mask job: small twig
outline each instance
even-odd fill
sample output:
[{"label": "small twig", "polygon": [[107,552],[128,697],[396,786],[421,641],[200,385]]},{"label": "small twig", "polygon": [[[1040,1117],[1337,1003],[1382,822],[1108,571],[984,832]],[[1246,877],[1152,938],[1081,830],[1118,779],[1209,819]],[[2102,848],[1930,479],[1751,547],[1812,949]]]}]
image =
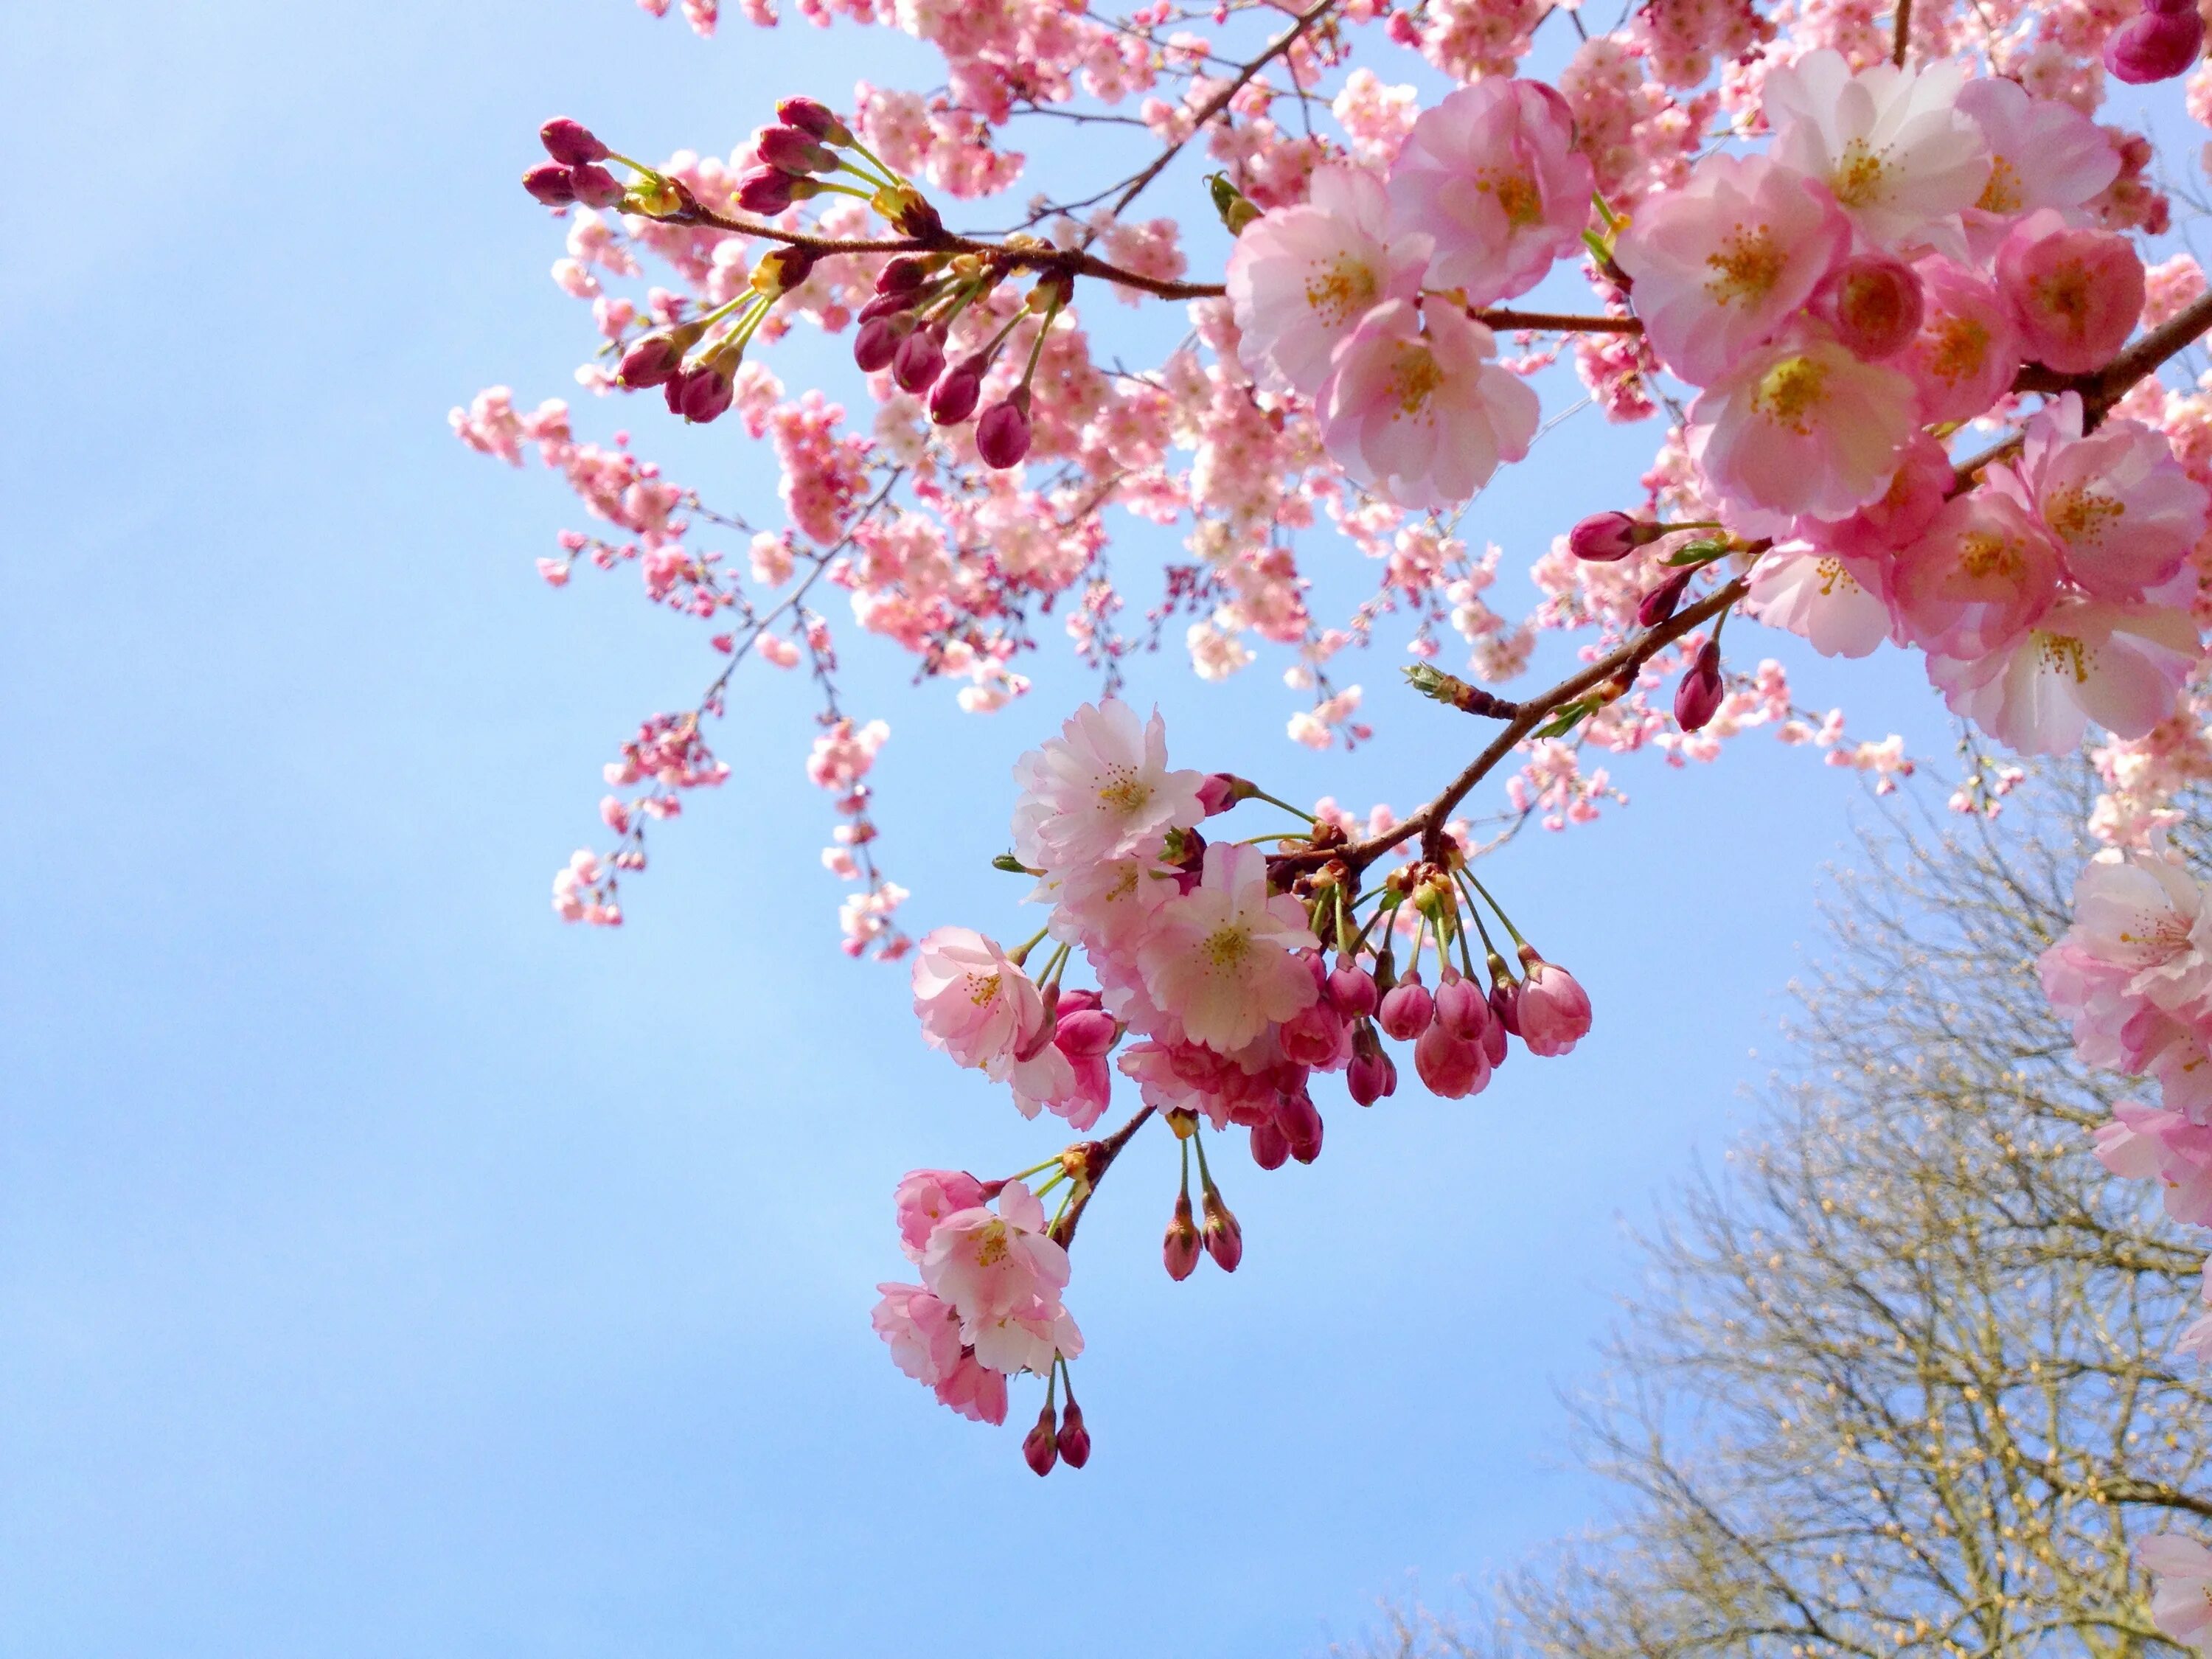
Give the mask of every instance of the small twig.
[{"label": "small twig", "polygon": [[1153,1108],[1146,1104],[1122,1126],[1104,1139],[1079,1144],[1068,1151],[1082,1154],[1083,1170],[1073,1199],[1066,1212],[1050,1229],[1050,1237],[1065,1249],[1071,1244],[1079,1219],[1096,1190],[1097,1186],[1133,1136],[1153,1114]]}]

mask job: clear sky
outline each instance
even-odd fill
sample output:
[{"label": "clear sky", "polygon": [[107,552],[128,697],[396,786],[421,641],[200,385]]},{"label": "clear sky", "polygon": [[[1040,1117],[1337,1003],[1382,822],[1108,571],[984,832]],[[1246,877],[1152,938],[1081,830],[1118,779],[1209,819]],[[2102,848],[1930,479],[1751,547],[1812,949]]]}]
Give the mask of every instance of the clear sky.
[{"label": "clear sky", "polygon": [[[396,0],[362,8],[234,0],[191,7],[12,6],[0,18],[0,82],[19,200],[0,279],[0,715],[17,854],[0,896],[0,1650],[11,1657],[787,1654],[1297,1655],[1361,1629],[1374,1596],[1498,1564],[1594,1514],[1595,1486],[1566,1468],[1554,1388],[1584,1375],[1613,1298],[1633,1289],[1620,1227],[1740,1115],[1857,784],[1760,736],[1692,778],[1629,762],[1633,806],[1567,836],[1531,832],[1498,866],[1517,916],[1592,988],[1597,1032],[1568,1060],[1515,1063],[1476,1101],[1334,1104],[1317,1167],[1225,1172],[1249,1243],[1243,1270],[1170,1285],[1157,1262],[1174,1176],[1164,1143],[1139,1145],[1085,1221],[1070,1300],[1091,1344],[1077,1375],[1098,1449],[1088,1470],[1036,1480],[1006,1432],[957,1421],[894,1370],[866,1323],[876,1280],[901,1275],[888,1194],[915,1164],[1013,1169],[1058,1144],[918,1041],[901,970],[849,963],[836,950],[826,799],[803,781],[804,684],[749,672],[715,744],[742,777],[661,836],[618,934],[561,928],[546,906],[551,870],[596,832],[597,769],[644,712],[684,705],[707,672],[694,630],[641,603],[629,573],[549,592],[530,564],[578,514],[555,481],[469,455],[446,432],[447,407],[503,380],[526,404],[568,392],[589,321],[545,279],[560,234],[514,186],[541,118],[571,112],[644,154],[734,145],[789,90],[844,100],[851,77],[921,62],[894,41],[796,27],[704,44],[616,0]],[[1030,699],[979,720],[854,637],[850,702],[895,728],[878,772],[886,865],[915,893],[906,921],[1023,933],[1017,882],[989,872],[1012,796],[1005,769],[1089,690],[1051,651]],[[1281,793],[1413,804],[1467,747],[1471,727],[1395,690],[1395,640],[1354,665],[1382,732],[1358,756],[1315,757],[1286,743],[1279,662],[1212,688],[1164,661],[1132,689],[1164,704],[1180,762],[1253,772]],[[1569,514],[1628,497],[1640,445],[1588,420],[1558,435],[1474,520],[1521,568]],[[1805,669],[1804,698],[1945,758],[1942,711],[1902,656]],[[638,409],[639,443],[741,512],[773,514],[773,471],[729,422],[680,444]],[[786,378],[838,355],[796,343]]]}]

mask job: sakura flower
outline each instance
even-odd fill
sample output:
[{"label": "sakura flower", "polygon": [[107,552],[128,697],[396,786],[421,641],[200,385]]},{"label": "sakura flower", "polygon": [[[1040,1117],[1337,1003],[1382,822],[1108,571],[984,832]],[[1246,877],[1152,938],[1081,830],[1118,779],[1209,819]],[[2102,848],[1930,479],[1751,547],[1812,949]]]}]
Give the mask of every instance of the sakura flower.
[{"label": "sakura flower", "polygon": [[2076,747],[2092,720],[2118,738],[2140,738],[2172,712],[2179,687],[2203,655],[2196,626],[2185,612],[2149,605],[2126,605],[2100,600],[2063,599],[2034,628],[2009,648],[1973,662],[1931,655],[1928,670],[1954,712],[1972,720],[1994,737],[2022,754],[2062,754]]},{"label": "sakura flower", "polygon": [[1111,697],[1081,708],[1063,725],[1061,735],[1021,756],[1013,773],[1022,789],[1012,821],[1015,850],[1024,864],[1055,870],[1115,857],[1157,836],[1171,826],[1193,827],[1203,816],[1200,796],[1204,774],[1167,768],[1164,721],[1157,711],[1145,725],[1127,704]]},{"label": "sakura flower", "polygon": [[1747,506],[1781,514],[1841,518],[1882,495],[1895,473],[1899,452],[1913,433],[1915,398],[1911,380],[1892,367],[1863,362],[1831,337],[1808,330],[1746,355],[1702,393],[1690,410],[1690,443],[1707,480],[1718,492]]},{"label": "sakura flower", "polygon": [[1775,160],[1823,182],[1863,236],[1875,246],[1904,252],[1924,244],[1963,253],[1959,215],[1978,202],[1993,168],[1989,145],[1979,126],[1955,106],[1966,76],[1962,67],[1946,61],[1908,70],[1881,63],[1854,75],[1841,53],[1825,48],[1769,73],[1764,84],[1764,113],[1777,132],[1771,152]]},{"label": "sakura flower", "polygon": [[2147,283],[2142,261],[2125,238],[2108,231],[2070,228],[2057,211],[2045,209],[2029,216],[2012,228],[1997,253],[1996,269],[2000,286],[2021,325],[2025,353],[2060,374],[2084,373],[2100,368],[2119,351],[2142,313]]},{"label": "sakura flower", "polygon": [[1991,167],[1984,190],[1964,216],[1970,248],[1978,259],[1988,259],[2014,218],[2041,209],[2080,210],[2104,192],[2118,175],[2122,159],[2109,137],[2081,112],[2057,100],[2034,97],[2018,82],[1996,76],[1981,76],[1970,80],[1959,94],[1956,106],[1978,126],[1991,152]]},{"label": "sakura flower", "polygon": [[929,1235],[938,1223],[951,1213],[981,1204],[984,1191],[979,1181],[965,1172],[926,1170],[908,1172],[895,1189],[894,1200],[902,1252],[917,1261]]},{"label": "sakura flower", "polygon": [[892,1358],[904,1373],[926,1385],[935,1386],[955,1371],[961,1358],[960,1322],[956,1310],[921,1286],[885,1282],[878,1285],[882,1298],[871,1316],[873,1328],[891,1349]]},{"label": "sakura flower", "polygon": [[1446,302],[1431,302],[1420,311],[1406,301],[1389,301],[1372,310],[1338,349],[1334,369],[1316,398],[1323,445],[1348,475],[1398,506],[1442,509],[1463,502],[1488,481],[1500,463],[1524,459],[1540,420],[1537,396],[1520,378],[1489,362],[1496,344],[1491,331]]},{"label": "sakura flower", "polygon": [[1765,157],[1714,155],[1698,164],[1684,187],[1657,195],[1642,207],[1616,246],[1615,258],[1635,282],[1636,306],[1651,346],[1674,374],[1697,385],[1710,383],[1745,351],[1763,343],[1805,301],[1850,248],[1850,227],[1824,186]]},{"label": "sakura flower", "polygon": [[981,1204],[953,1213],[937,1224],[927,1241],[919,1264],[926,1287],[957,1309],[969,1340],[975,1327],[1009,1314],[1029,1314],[1036,1303],[1055,1305],[1070,1274],[1066,1250],[1048,1236],[1042,1205],[1024,1182],[1012,1180],[1000,1190],[997,1212]]},{"label": "sakura flower", "polygon": [[1392,169],[1389,188],[1395,223],[1404,232],[1431,234],[1436,242],[1430,284],[1462,289],[1468,305],[1486,306],[1525,292],[1538,283],[1556,258],[1578,252],[1595,185],[1591,165],[1575,147],[1573,118],[1565,100],[1550,88],[1529,80],[1486,79],[1449,94],[1419,117]]},{"label": "sakura flower", "polygon": [[1955,473],[1949,455],[1941,443],[1923,432],[1915,434],[1902,452],[1897,471],[1883,495],[1846,519],[1825,520],[1807,516],[1797,519],[1792,532],[1822,552],[1860,562],[1863,571],[1887,570],[1891,554],[1918,539],[1942,509],[1954,485]]},{"label": "sakura flower", "polygon": [[2205,1651],[2212,1650],[2212,1549],[2177,1534],[2160,1533],[2143,1538],[2136,1547],[2137,1560],[2156,1580],[2151,1603],[2151,1615],[2159,1630],[2176,1642]]},{"label": "sakura flower", "polygon": [[1043,1027],[1044,1010],[1038,988],[995,942],[969,929],[950,927],[935,929],[920,940],[912,972],[915,1011],[930,1045],[943,1049],[960,1066],[979,1068],[1003,1067],[1018,1050],[1030,1044]]},{"label": "sakura flower", "polygon": [[2179,1110],[2153,1109],[2130,1101],[2116,1104],[2113,1120],[2098,1129],[2094,1138],[2096,1157],[2117,1176],[2158,1181],[2167,1215],[2184,1224],[2212,1225],[2212,1127],[2193,1123]]},{"label": "sakura flower", "polygon": [[1257,848],[1215,842],[1206,848],[1199,885],[1162,907],[1156,928],[1139,947],[1139,958],[1146,990],[1159,1006],[1175,1014],[1190,1040],[1224,1053],[1242,1048],[1261,1036],[1271,1023],[1286,1020],[1316,1000],[1319,988],[1301,953],[1318,948],[1303,902],[1292,896],[1269,894],[1266,857]]},{"label": "sakura flower", "polygon": [[1893,592],[1901,622],[1915,641],[1929,651],[1948,657],[1979,659],[2014,642],[2050,608],[2057,591],[2060,562],[2059,547],[2043,526],[2009,495],[1978,489],[1946,503],[1918,541],[1899,555]]},{"label": "sakura flower", "polygon": [[1587,993],[1568,970],[1536,956],[1531,948],[1523,945],[1520,951],[1525,971],[1515,1004],[1520,1035],[1531,1053],[1544,1058],[1568,1054],[1592,1027],[1592,1006]]},{"label": "sakura flower", "polygon": [[1074,1358],[1082,1352],[1083,1339],[1071,1315],[1055,1300],[1036,1300],[1023,1310],[1012,1310],[973,1322],[967,1329],[977,1361],[994,1370],[1010,1375],[1028,1371],[1042,1376],[1049,1373],[1055,1355]]},{"label": "sakura flower", "polygon": [[1128,957],[1159,907],[1179,890],[1175,874],[1159,858],[1159,848],[1154,846],[1110,859],[1073,865],[1046,873],[1030,896],[1031,900],[1054,905],[1048,924],[1054,939],[1083,945],[1094,954],[1116,958]]},{"label": "sakura flower", "polygon": [[1425,234],[1389,235],[1389,198],[1381,180],[1364,169],[1339,164],[1316,171],[1309,203],[1263,214],[1238,236],[1227,266],[1226,288],[1240,335],[1239,358],[1261,386],[1311,396],[1327,378],[1333,351],[1373,306],[1385,299],[1411,300],[1418,295],[1431,244]]},{"label": "sakura flower", "polygon": [[2204,532],[2212,497],[2181,468],[2163,435],[2134,421],[2112,420],[2085,437],[2081,398],[2069,390],[2028,422],[2019,464],[1990,470],[1990,484],[2036,511],[2060,543],[2068,575],[2094,596],[2134,600],[2176,575]]},{"label": "sakura flower", "polygon": [[1762,555],[1752,571],[1750,590],[1744,603],[1747,613],[1768,624],[1802,636],[1820,655],[1859,658],[1869,654],[1888,636],[1892,623],[1889,610],[1881,595],[1879,579],[1870,574],[1863,583],[1850,562],[1835,555],[1820,553],[1800,543],[1779,546]]},{"label": "sakura flower", "polygon": [[2204,1014],[2207,993],[2212,993],[2212,907],[2206,906],[2204,891],[2187,872],[2160,859],[2146,858],[2120,861],[2091,860],[2075,882],[2073,921],[2063,940],[2068,948],[2098,963],[2125,971],[2122,991],[2183,1019],[2195,1019]]},{"label": "sakura flower", "polygon": [[934,1389],[939,1401],[966,1418],[995,1425],[1004,1424],[1007,1408],[1006,1376],[982,1364],[972,1351],[963,1351],[951,1371],[938,1381]]},{"label": "sakura flower", "polygon": [[1923,283],[1923,313],[1918,336],[1896,362],[1911,375],[1919,390],[1921,418],[1930,422],[1965,421],[1987,410],[2010,386],[2020,363],[2020,333],[2010,308],[1992,284],[1977,272],[1941,257],[1930,257],[1915,266]]}]

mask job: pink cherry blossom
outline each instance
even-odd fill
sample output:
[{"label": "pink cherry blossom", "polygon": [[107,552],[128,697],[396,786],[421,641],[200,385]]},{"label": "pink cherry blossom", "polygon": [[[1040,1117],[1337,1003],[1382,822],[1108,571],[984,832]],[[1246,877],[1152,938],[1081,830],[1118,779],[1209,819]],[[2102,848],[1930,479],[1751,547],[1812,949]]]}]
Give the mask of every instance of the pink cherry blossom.
[{"label": "pink cherry blossom", "polygon": [[1039,1376],[1048,1375],[1056,1355],[1073,1359],[1082,1352],[1083,1339],[1072,1316],[1058,1301],[1039,1299],[1021,1309],[998,1314],[969,1322],[963,1328],[979,1362],[994,1370],[1011,1375],[1025,1371]]},{"label": "pink cherry blossom", "polygon": [[1436,247],[1429,279],[1433,287],[1461,289],[1469,305],[1485,306],[1520,295],[1536,284],[1556,259],[1579,252],[1581,233],[1589,218],[1594,180],[1589,163],[1575,147],[1573,116],[1561,95],[1537,82],[1488,78],[1449,94],[1418,118],[1390,173],[1389,192],[1395,222],[1402,232],[1430,234]]},{"label": "pink cherry blossom", "polygon": [[2065,754],[2079,744],[2091,720],[2120,738],[2141,738],[2172,713],[2179,690],[2203,654],[2196,625],[2185,612],[2154,605],[2130,605],[2085,599],[2061,599],[2032,629],[2009,647],[1974,661],[1931,656],[1929,672],[1954,712],[1973,720],[1992,736],[2022,754]]},{"label": "pink cherry blossom", "polygon": [[1204,817],[1200,794],[1206,775],[1194,770],[1170,770],[1167,765],[1164,721],[1157,712],[1144,724],[1127,704],[1109,697],[1100,703],[1083,705],[1063,726],[1061,735],[1021,756],[1014,770],[1022,792],[1014,812],[1014,850],[1027,865],[1053,870],[1086,864],[1133,850],[1172,826],[1193,827]]},{"label": "pink cherry blossom", "polygon": [[1863,236],[1877,246],[1905,252],[1924,244],[1964,253],[1959,216],[1976,203],[1987,185],[1992,166],[1989,144],[1977,124],[1956,107],[1966,71],[1950,61],[1903,70],[1883,62],[1854,74],[1841,53],[1823,48],[1771,72],[1764,82],[1765,117],[1777,132],[1771,153],[1776,160],[1824,183]]},{"label": "pink cherry blossom", "polygon": [[1069,1276],[1069,1262],[1062,1247],[1048,1237],[1042,1206],[1023,1182],[1011,1181],[998,1194],[996,1212],[981,1204],[955,1212],[938,1223],[927,1238],[919,1263],[925,1286],[958,1310],[969,1341],[975,1327],[1010,1314],[1031,1315],[1036,1304],[1055,1306]]},{"label": "pink cherry blossom", "polygon": [[2123,1178],[2156,1180],[2168,1216],[2183,1224],[2212,1225],[2212,1127],[2194,1123],[2180,1110],[2154,1109],[2130,1101],[2116,1104],[2113,1121],[2100,1127],[2094,1136],[2095,1154],[2111,1172]]},{"label": "pink cherry blossom", "polygon": [[2009,495],[1978,489],[1953,499],[1939,512],[1919,539],[1898,555],[1893,592],[1900,620],[1916,642],[1932,653],[1978,660],[2011,645],[2050,608],[2057,592],[2061,550],[2045,527]]},{"label": "pink cherry blossom", "polygon": [[2035,97],[2016,81],[1990,75],[1970,80],[1959,94],[1956,107],[1974,121],[1989,145],[1992,160],[1987,183],[1965,218],[1970,247],[1979,260],[1990,258],[2014,219],[2040,209],[2081,210],[2107,189],[2120,173],[2120,157],[2110,137],[2081,112],[2057,100]]},{"label": "pink cherry blossom", "polygon": [[2045,208],[2015,224],[1998,251],[1996,266],[1999,284],[2021,326],[2023,354],[2063,374],[2083,373],[2099,368],[2118,353],[2143,312],[2147,284],[2142,260],[2124,237],[2108,231],[2070,228],[2057,211]]},{"label": "pink cherry blossom", "polygon": [[[1862,575],[1878,569],[1886,572],[1892,554],[1918,539],[1941,511],[1955,485],[1955,469],[1943,445],[1923,431],[1913,435],[1901,453],[1899,468],[1883,495],[1846,519],[1826,520],[1801,515],[1791,532],[1821,551],[1858,562]],[[1887,593],[1886,583],[1876,590]]]},{"label": "pink cherry blossom", "polygon": [[1923,283],[1923,315],[1918,336],[1896,362],[1911,375],[1919,390],[1921,418],[1930,422],[1966,421],[1987,410],[2010,386],[2020,363],[2020,333],[2009,307],[1991,283],[1978,272],[1940,256],[1922,259],[1915,268]]},{"label": "pink cherry blossom", "polygon": [[1821,655],[1860,658],[1871,653],[1889,635],[1893,621],[1877,576],[1863,582],[1849,560],[1795,543],[1780,545],[1762,555],[1752,571],[1750,590],[1743,604],[1747,613],[1770,625],[1801,635]]},{"label": "pink cherry blossom", "polygon": [[1520,1036],[1532,1054],[1547,1058],[1567,1054],[1592,1028],[1592,1006],[1586,991],[1569,971],[1537,956],[1525,945],[1520,951],[1525,970],[1516,1002]]},{"label": "pink cherry blossom", "polygon": [[1690,410],[1691,444],[1706,480],[1721,494],[1747,506],[1779,514],[1841,518],[1883,495],[1895,473],[1900,452],[1913,434],[1915,398],[1912,383],[1895,368],[1863,362],[1829,336],[1802,331],[1745,356],[1702,393]]},{"label": "pink cherry blossom", "polygon": [[1824,185],[1765,157],[1714,155],[1699,162],[1683,187],[1656,197],[1639,211],[1615,247],[1615,259],[1634,281],[1636,306],[1652,347],[1673,373],[1695,384],[1709,384],[1748,349],[1763,343],[1806,301],[1850,248],[1850,228]]},{"label": "pink cherry blossom", "polygon": [[912,970],[915,1011],[930,1045],[944,1049],[958,1065],[978,1068],[1002,1067],[1040,1032],[1045,1015],[1036,985],[994,941],[969,929],[949,926],[933,930],[921,939]]},{"label": "pink cherry blossom", "polygon": [[1240,234],[1227,264],[1226,284],[1240,335],[1239,358],[1262,386],[1312,396],[1328,376],[1334,351],[1370,308],[1385,299],[1411,300],[1418,295],[1431,244],[1425,234],[1389,235],[1389,197],[1382,181],[1363,168],[1339,164],[1316,170],[1309,203],[1266,213]]},{"label": "pink cherry blossom", "polygon": [[894,1200],[902,1251],[911,1259],[918,1261],[929,1234],[939,1222],[955,1212],[972,1207],[983,1202],[983,1187],[973,1176],[957,1171],[925,1170],[908,1172],[895,1189]]},{"label": "pink cherry blossom", "polygon": [[1318,948],[1302,902],[1291,896],[1269,894],[1266,857],[1259,848],[1215,842],[1206,848],[1200,884],[1162,907],[1156,928],[1139,949],[1146,988],[1157,1003],[1175,1012],[1189,1039],[1224,1053],[1240,1048],[1261,1035],[1270,1023],[1286,1020],[1316,1000],[1319,990],[1301,952]]},{"label": "pink cherry blossom", "polygon": [[2159,1630],[2177,1643],[2203,1650],[2212,1646],[2212,1549],[2178,1534],[2160,1533],[2144,1537],[2136,1546],[2136,1559],[2154,1578],[2150,1614]]},{"label": "pink cherry blossom", "polygon": [[1537,396],[1522,380],[1489,361],[1496,344],[1491,331],[1445,302],[1432,300],[1419,310],[1403,300],[1376,307],[1338,349],[1334,368],[1317,399],[1323,444],[1348,474],[1386,500],[1406,507],[1446,508],[1470,499],[1502,463],[1525,458],[1540,419]]},{"label": "pink cherry blossom", "polygon": [[958,1314],[950,1304],[919,1285],[885,1282],[878,1285],[881,1298],[872,1316],[872,1327],[890,1346],[894,1362],[908,1376],[927,1386],[936,1386],[952,1375],[958,1367],[963,1346]]},{"label": "pink cherry blossom", "polygon": [[2075,882],[2073,921],[2062,943],[2090,961],[2125,971],[2119,994],[2142,1000],[2178,1018],[2196,1022],[2212,1015],[2212,906],[2206,905],[2204,890],[2187,872],[2157,857],[2123,860],[2097,859],[2087,863]]},{"label": "pink cherry blossom", "polygon": [[2021,456],[2014,466],[1990,469],[1990,486],[2011,494],[2037,514],[2059,542],[2068,575],[2094,596],[2135,600],[2175,576],[2204,532],[2212,496],[2181,468],[2164,436],[2135,421],[2114,419],[2084,437],[2081,399],[2069,390],[2027,422]]}]

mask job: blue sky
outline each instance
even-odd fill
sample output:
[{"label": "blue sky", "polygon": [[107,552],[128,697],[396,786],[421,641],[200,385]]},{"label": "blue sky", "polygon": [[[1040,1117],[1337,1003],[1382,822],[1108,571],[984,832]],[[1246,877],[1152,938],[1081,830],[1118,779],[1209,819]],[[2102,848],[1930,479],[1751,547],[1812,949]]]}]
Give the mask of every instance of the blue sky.
[{"label": "blue sky", "polygon": [[[1224,1172],[1249,1243],[1243,1270],[1168,1284],[1156,1253],[1175,1178],[1164,1143],[1136,1147],[1085,1221],[1070,1300],[1091,1345],[1077,1374],[1098,1449],[1089,1470],[1036,1481],[1006,1433],[957,1421],[893,1370],[866,1325],[876,1279],[899,1275],[888,1193],[914,1164],[1017,1168],[1055,1144],[915,1037],[902,975],[837,953],[823,798],[803,781],[805,685],[752,672],[716,745],[743,778],[662,835],[619,934],[561,928],[546,908],[550,871],[594,830],[597,768],[642,713],[683,704],[710,671],[693,630],[641,605],[627,574],[550,593],[530,567],[575,514],[554,481],[471,457],[447,434],[446,408],[501,380],[526,403],[567,391],[588,319],[544,277],[560,235],[514,186],[542,118],[572,112],[642,154],[734,144],[779,96],[918,63],[898,42],[797,27],[705,45],[615,0],[12,9],[0,23],[0,82],[28,193],[0,275],[9,361],[0,467],[0,702],[19,848],[0,919],[0,1651],[13,1656],[969,1653],[984,1643],[1081,1655],[1295,1655],[1361,1629],[1374,1596],[1498,1565],[1594,1514],[1593,1484],[1565,1468],[1553,1387],[1585,1373],[1613,1297],[1633,1289],[1619,1225],[1740,1118],[1856,784],[1760,737],[1692,777],[1629,763],[1633,806],[1565,837],[1529,834],[1498,867],[1516,915],[1593,988],[1597,1033],[1566,1061],[1512,1063],[1478,1100],[1334,1106],[1316,1168]],[[854,640],[848,701],[895,727],[878,772],[885,855],[917,929],[954,920],[1015,935],[1018,884],[985,867],[1004,842],[1007,765],[1090,689],[1050,652],[1030,699],[981,721]],[[1395,646],[1354,666],[1382,732],[1353,757],[1290,746],[1278,663],[1216,688],[1149,665],[1132,690],[1164,704],[1180,761],[1254,772],[1280,793],[1413,804],[1467,747],[1469,726],[1393,690]],[[1603,476],[1626,498],[1644,434],[1577,422],[1485,501],[1474,528],[1525,562]],[[1903,657],[1804,667],[1804,698],[1947,757],[1941,709]],[[741,512],[773,514],[773,473],[729,425],[678,438],[635,410],[640,443]],[[777,366],[797,385],[839,355],[799,340]]]}]

